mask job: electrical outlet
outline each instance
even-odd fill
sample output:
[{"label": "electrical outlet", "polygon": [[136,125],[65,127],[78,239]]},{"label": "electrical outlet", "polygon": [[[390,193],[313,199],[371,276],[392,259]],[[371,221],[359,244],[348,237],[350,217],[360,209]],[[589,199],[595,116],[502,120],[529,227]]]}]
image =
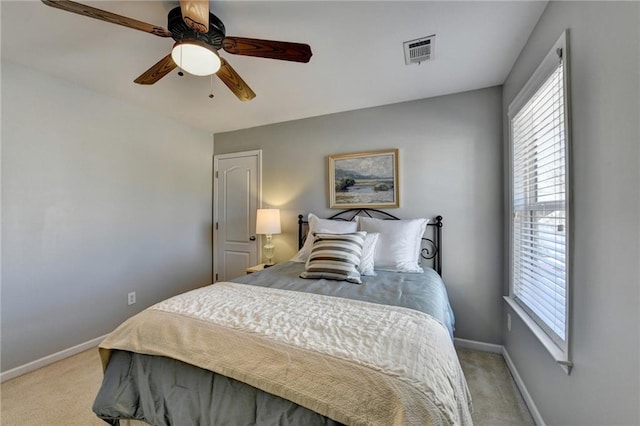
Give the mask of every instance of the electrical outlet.
[{"label": "electrical outlet", "polygon": [[511,331],[511,317],[510,313],[507,313],[507,327],[508,331]]},{"label": "electrical outlet", "polygon": [[128,305],[132,305],[136,303],[136,294],[135,292],[131,292],[129,293],[128,294]]}]

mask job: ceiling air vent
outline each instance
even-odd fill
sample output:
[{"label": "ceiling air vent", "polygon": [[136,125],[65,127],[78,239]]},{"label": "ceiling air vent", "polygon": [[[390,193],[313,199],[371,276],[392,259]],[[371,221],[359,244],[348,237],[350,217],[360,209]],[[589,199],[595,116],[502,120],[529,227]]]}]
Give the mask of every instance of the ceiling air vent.
[{"label": "ceiling air vent", "polygon": [[405,64],[408,65],[416,63],[418,64],[431,59],[433,55],[434,50],[435,34],[429,36],[409,41],[403,43],[405,58]]}]

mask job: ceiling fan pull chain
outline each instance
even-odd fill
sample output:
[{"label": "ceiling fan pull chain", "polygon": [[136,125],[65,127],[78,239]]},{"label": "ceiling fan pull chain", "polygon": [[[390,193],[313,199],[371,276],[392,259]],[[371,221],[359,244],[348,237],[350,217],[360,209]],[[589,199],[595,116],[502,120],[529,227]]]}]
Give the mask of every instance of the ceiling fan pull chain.
[{"label": "ceiling fan pull chain", "polygon": [[210,84],[210,91],[209,98],[212,99],[214,98],[213,89],[213,78],[214,74],[211,75]]},{"label": "ceiling fan pull chain", "polygon": [[[178,74],[180,77],[184,76],[184,72],[183,74],[182,68],[180,68]],[[182,64],[182,48],[180,51],[180,61]]]}]

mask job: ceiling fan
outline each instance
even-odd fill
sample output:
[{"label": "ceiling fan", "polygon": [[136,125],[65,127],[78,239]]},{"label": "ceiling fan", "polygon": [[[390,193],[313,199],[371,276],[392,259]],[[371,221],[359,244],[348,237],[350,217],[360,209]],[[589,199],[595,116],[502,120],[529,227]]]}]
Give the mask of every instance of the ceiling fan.
[{"label": "ceiling fan", "polygon": [[163,58],[133,81],[145,85],[154,84],[177,67],[193,75],[210,75],[215,73],[230,90],[242,101],[248,101],[256,97],[254,92],[223,57],[218,56],[218,50],[223,49],[226,53],[308,63],[312,55],[310,46],[306,44],[238,37],[227,36],[224,24],[214,15],[209,12],[209,0],[180,0],[180,6],[169,11],[167,29],[72,1],[62,0],[41,0],[45,5],[149,33],[161,37],[172,37],[175,41],[172,52]]}]

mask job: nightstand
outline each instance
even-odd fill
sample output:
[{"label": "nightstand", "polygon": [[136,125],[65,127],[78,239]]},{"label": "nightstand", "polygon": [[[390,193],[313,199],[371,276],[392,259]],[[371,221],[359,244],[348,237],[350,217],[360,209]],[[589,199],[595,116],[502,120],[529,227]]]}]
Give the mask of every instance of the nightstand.
[{"label": "nightstand", "polygon": [[258,272],[264,269],[265,265],[266,264],[263,263],[256,265],[246,268],[245,271],[247,275],[256,272]]}]

